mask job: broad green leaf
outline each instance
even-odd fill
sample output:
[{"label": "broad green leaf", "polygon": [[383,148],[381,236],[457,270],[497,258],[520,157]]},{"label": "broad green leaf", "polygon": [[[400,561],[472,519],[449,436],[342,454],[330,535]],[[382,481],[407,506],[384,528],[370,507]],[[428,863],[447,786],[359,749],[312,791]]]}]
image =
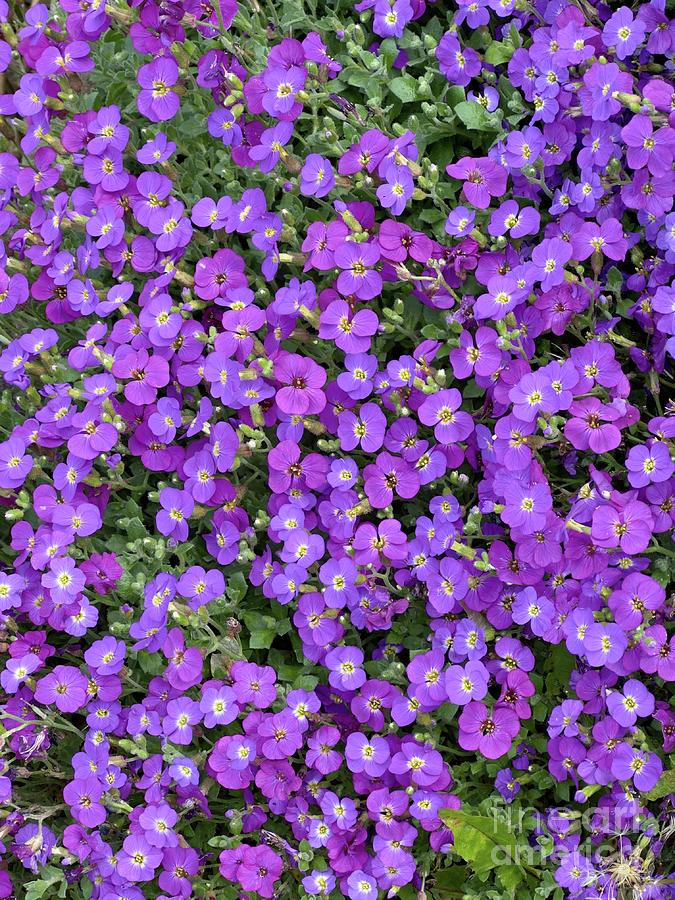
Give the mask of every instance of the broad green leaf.
[{"label": "broad green leaf", "polygon": [[646,795],[649,800],[657,800],[675,792],[675,768],[663,772],[654,788],[650,791]]},{"label": "broad green leaf", "polygon": [[411,102],[417,98],[417,81],[411,76],[406,75],[400,77],[394,78],[388,85],[390,91],[404,103]]},{"label": "broad green leaf", "polygon": [[243,599],[247,592],[247,583],[242,572],[236,572],[229,578],[226,589],[227,597],[234,603],[238,603]]},{"label": "broad green leaf", "polygon": [[489,113],[481,104],[476,101],[463,101],[454,106],[454,111],[468,130],[473,130],[485,132],[491,131],[496,132],[501,129],[501,113],[497,112]]},{"label": "broad green leaf", "polygon": [[518,865],[520,847],[523,846],[516,836],[509,829],[507,825],[495,817],[475,815],[460,810],[446,809],[441,811],[440,816],[446,826],[452,830],[454,838],[454,851],[478,873],[502,866]]},{"label": "broad green leaf", "polygon": [[509,44],[497,42],[492,42],[485,53],[485,61],[493,65],[499,65],[509,61],[514,52],[514,47]]}]

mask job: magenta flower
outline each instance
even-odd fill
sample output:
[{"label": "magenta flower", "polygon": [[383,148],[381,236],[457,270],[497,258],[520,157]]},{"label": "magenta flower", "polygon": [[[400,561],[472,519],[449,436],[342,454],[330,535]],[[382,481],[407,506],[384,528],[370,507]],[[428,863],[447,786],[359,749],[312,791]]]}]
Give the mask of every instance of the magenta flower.
[{"label": "magenta flower", "polygon": [[57,665],[53,671],[39,680],[36,685],[35,692],[35,701],[48,705],[54,704],[60,712],[72,713],[82,708],[88,700],[87,691],[87,679],[81,674],[79,670],[71,666]]},{"label": "magenta flower", "polygon": [[515,713],[507,707],[495,706],[492,712],[481,702],[471,701],[463,710],[459,718],[459,743],[464,750],[477,750],[488,759],[497,759],[507,752],[520,729],[520,721]]},{"label": "magenta flower", "polygon": [[145,350],[130,350],[116,358],[112,367],[112,374],[118,378],[130,379],[125,386],[124,391],[125,396],[129,402],[141,406],[152,403],[156,398],[158,389],[167,385],[169,380],[169,369],[166,360],[156,354],[151,355]]},{"label": "magenta flower", "polygon": [[468,157],[462,157],[458,162],[447,166],[446,171],[450,176],[464,181],[463,194],[469,203],[479,209],[486,209],[490,204],[492,197],[501,197],[505,192],[507,180],[507,170],[487,157],[476,158]]},{"label": "magenta flower", "polygon": [[258,727],[258,734],[262,741],[261,748],[262,752],[267,759],[277,760],[289,758],[302,746],[303,740],[298,721],[290,711],[282,711],[263,720]]},{"label": "magenta flower", "polygon": [[275,700],[277,692],[275,686],[276,676],[274,670],[269,666],[261,667],[254,664],[241,661],[236,661],[232,666],[231,673],[234,680],[233,689],[238,702],[242,704],[250,703],[260,710],[267,707]]},{"label": "magenta flower", "polygon": [[263,898],[271,898],[283,868],[283,862],[280,856],[268,847],[263,845],[253,847],[245,846],[241,862],[237,870],[237,878],[243,890],[252,892]]},{"label": "magenta flower", "polygon": [[614,218],[608,218],[600,224],[593,222],[587,222],[571,234],[571,242],[573,251],[572,258],[581,261],[588,259],[593,253],[598,253],[610,259],[619,261],[624,259],[628,248],[628,243],[624,236],[623,229],[620,222]]},{"label": "magenta flower", "polygon": [[395,496],[405,499],[410,499],[418,493],[420,485],[420,481],[418,473],[404,461],[386,452],[382,452],[378,456],[376,462],[367,466],[364,471],[365,491],[368,498],[373,507],[380,509],[387,507],[392,503]]},{"label": "magenta flower", "polygon": [[593,513],[591,535],[594,543],[603,548],[620,547],[626,554],[635,554],[644,551],[650,542],[653,528],[653,520],[649,506],[640,501],[627,499],[623,499],[619,504],[604,504],[597,507]]},{"label": "magenta flower", "polygon": [[613,407],[602,404],[600,400],[594,397],[574,401],[571,405],[569,411],[573,417],[566,422],[564,430],[565,435],[575,448],[581,450],[591,449],[594,453],[602,453],[615,449],[621,443],[621,434],[619,428],[613,423],[620,419],[620,413]]},{"label": "magenta flower", "polygon": [[326,404],[326,396],[321,389],[326,381],[326,371],[311,359],[297,354],[286,353],[276,361],[274,369],[276,378],[283,386],[276,394],[276,403],[282,411],[290,415],[309,415],[321,412]]}]

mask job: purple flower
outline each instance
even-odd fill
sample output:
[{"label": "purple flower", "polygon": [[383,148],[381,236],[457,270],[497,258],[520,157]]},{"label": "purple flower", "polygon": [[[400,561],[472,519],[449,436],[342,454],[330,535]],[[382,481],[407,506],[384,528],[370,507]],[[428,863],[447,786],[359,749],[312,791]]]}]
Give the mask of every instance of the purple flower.
[{"label": "purple flower", "polygon": [[0,683],[4,689],[9,694],[14,694],[34,671],[40,667],[41,661],[39,657],[32,652],[18,658],[8,659],[5,668],[0,675]]},{"label": "purple flower", "polygon": [[392,214],[396,216],[401,215],[414,191],[414,183],[412,175],[408,167],[390,162],[385,168],[383,174],[385,181],[377,190],[377,196],[383,207],[390,210]]},{"label": "purple flower", "polygon": [[147,141],[137,152],[136,157],[139,162],[144,165],[159,164],[167,161],[176,150],[176,144],[168,139],[164,133],[158,132],[154,138]]},{"label": "purple flower", "polygon": [[200,722],[202,717],[199,704],[188,698],[184,697],[167,702],[166,713],[162,721],[163,732],[171,742],[182,745],[190,744],[193,734],[192,726]]},{"label": "purple flower", "polygon": [[242,140],[242,131],[234,115],[228,109],[217,109],[209,115],[207,122],[207,128],[211,136],[219,138],[225,146],[238,146]]},{"label": "purple flower", "polygon": [[596,667],[613,664],[620,660],[628,644],[628,640],[625,634],[619,626],[612,623],[604,625],[599,623],[592,623],[586,627],[581,639],[583,650],[590,665]]},{"label": "purple flower", "polygon": [[103,786],[95,776],[90,776],[85,778],[72,781],[64,788],[63,795],[65,802],[69,805],[71,814],[82,826],[93,828],[103,823],[107,816],[106,809],[100,802],[104,792]]},{"label": "purple flower", "polygon": [[180,107],[180,100],[177,94],[170,89],[178,82],[179,70],[177,63],[171,56],[164,56],[140,67],[137,77],[138,82],[142,90],[138,93],[137,104],[140,113],[153,122],[165,121],[174,117]]},{"label": "purple flower", "polygon": [[163,534],[179,543],[187,539],[189,531],[187,520],[191,516],[194,509],[194,500],[187,492],[172,488],[165,488],[160,495],[160,502],[162,509],[157,513],[156,522],[158,530]]},{"label": "purple flower", "polygon": [[306,158],[300,174],[300,193],[306,196],[313,196],[320,198],[327,196],[335,185],[335,176],[331,163],[326,159],[318,154],[309,154]]},{"label": "purple flower", "polygon": [[366,452],[373,452],[379,449],[383,444],[386,428],[386,418],[380,407],[373,403],[366,403],[360,407],[357,415],[348,410],[342,412],[338,421],[338,432],[341,447],[346,451],[350,451],[359,446]]},{"label": "purple flower", "polygon": [[[377,881],[363,870],[359,869],[351,872],[347,880],[347,896],[352,900],[377,900],[378,892],[378,888]],[[399,6],[402,0],[398,0]]]},{"label": "purple flower", "polygon": [[124,840],[122,849],[118,855],[118,871],[121,876],[132,882],[140,882],[149,881],[154,878],[155,871],[161,863],[163,854],[162,850],[151,845],[143,834],[131,834]]},{"label": "purple flower", "polygon": [[443,770],[443,762],[440,754],[426,745],[419,744],[416,740],[408,739],[402,744],[400,750],[392,758],[389,768],[393,774],[409,778],[412,783],[421,787],[428,787],[437,781]]},{"label": "purple flower", "polygon": [[430,652],[416,655],[412,661],[407,667],[406,671],[413,693],[424,706],[430,708],[435,708],[445,701],[447,697],[443,669],[445,658],[442,651],[434,650]]},{"label": "purple flower", "polygon": [[547,291],[564,281],[564,266],[572,256],[572,250],[569,244],[556,237],[542,241],[532,252],[532,262],[537,279],[541,282],[542,290]]},{"label": "purple flower", "polygon": [[635,724],[638,717],[650,716],[654,710],[654,697],[640,681],[630,679],[625,682],[621,691],[613,690],[607,695],[607,704],[609,713],[621,726],[629,727]]},{"label": "purple flower", "polygon": [[11,437],[6,441],[0,444],[0,487],[12,490],[20,488],[33,467],[33,458],[26,453],[26,445],[22,439]]},{"label": "purple flower", "polygon": [[473,419],[469,413],[459,410],[462,400],[460,392],[454,389],[443,390],[426,398],[418,410],[419,419],[423,424],[434,427],[434,434],[439,443],[448,445],[464,441],[474,430]]},{"label": "purple flower", "polygon": [[632,84],[632,78],[627,72],[622,72],[615,63],[595,62],[585,73],[583,77],[584,87],[579,93],[584,113],[596,121],[604,122],[619,111],[621,107],[620,101],[613,96],[617,92],[631,92]]},{"label": "purple flower", "polygon": [[379,273],[372,268],[378,261],[380,257],[380,252],[376,243],[360,243],[346,242],[339,245],[335,251],[335,264],[342,270],[338,276],[337,285],[339,292],[347,297],[353,295],[363,301],[372,299],[380,293],[382,285],[382,279]]},{"label": "purple flower", "polygon": [[645,26],[640,19],[634,19],[631,10],[625,6],[614,13],[605,24],[602,34],[606,46],[614,48],[617,57],[622,60],[632,55],[644,38],[645,34]]},{"label": "purple flower", "polygon": [[263,75],[264,87],[265,91],[262,96],[262,105],[269,114],[278,118],[291,119],[296,118],[301,109],[301,104],[296,101],[296,94],[303,89],[306,79],[306,70],[297,66],[292,66],[288,68],[277,68],[267,69]]},{"label": "purple flower", "polygon": [[519,481],[513,480],[506,485],[504,489],[505,508],[501,514],[502,520],[526,534],[532,534],[544,528],[552,508],[552,499],[548,483],[535,483],[530,485]]},{"label": "purple flower", "polygon": [[91,647],[85,652],[85,660],[88,666],[102,676],[119,673],[124,664],[126,649],[124,642],[109,635],[93,643]]},{"label": "purple flower", "polygon": [[620,781],[632,781],[638,791],[650,791],[657,783],[663,771],[663,766],[658,756],[654,753],[638,750],[625,742],[621,742],[612,755],[611,768],[612,775]]},{"label": "purple flower", "polygon": [[489,675],[484,665],[478,661],[468,661],[465,666],[455,665],[449,667],[445,674],[445,688],[449,702],[463,706],[472,701],[480,701],[487,695]]},{"label": "purple flower", "polygon": [[259,163],[260,169],[264,174],[273,170],[284,153],[283,149],[290,139],[293,133],[293,126],[291,122],[280,122],[272,128],[265,129],[260,136],[260,143],[250,148],[249,154],[252,159]]},{"label": "purple flower", "polygon": [[366,680],[366,675],[361,667],[364,659],[363,653],[359,648],[339,646],[326,653],[325,664],[329,671],[329,682],[335,688],[343,690],[357,690]]},{"label": "purple flower", "polygon": [[478,54],[471,48],[461,46],[455,33],[447,32],[440,41],[436,50],[436,56],[441,71],[448,81],[455,85],[464,86],[468,85],[473,77],[480,73],[481,63]]},{"label": "purple flower", "polygon": [[675,470],[675,465],[671,458],[667,445],[661,441],[654,441],[651,446],[641,445],[633,446],[630,450],[626,459],[626,466],[628,470],[628,478],[632,487],[637,488],[644,487],[651,483],[657,483],[668,481]]}]

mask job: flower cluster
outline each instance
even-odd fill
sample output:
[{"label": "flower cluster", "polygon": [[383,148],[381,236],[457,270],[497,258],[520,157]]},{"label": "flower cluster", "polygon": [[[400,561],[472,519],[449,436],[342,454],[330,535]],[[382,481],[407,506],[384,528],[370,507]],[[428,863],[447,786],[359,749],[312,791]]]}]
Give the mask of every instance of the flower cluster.
[{"label": "flower cluster", "polygon": [[[217,0],[61,0],[16,12],[0,0],[0,498],[4,547],[0,572],[0,764],[0,896],[181,900],[190,897],[340,897],[563,896],[578,900],[675,897],[667,866],[675,790],[670,753],[675,749],[672,533],[675,520],[675,79],[675,26],[662,0],[632,4],[506,0],[311,2],[308,17],[292,2]],[[510,827],[497,804],[531,811],[519,830]]]}]

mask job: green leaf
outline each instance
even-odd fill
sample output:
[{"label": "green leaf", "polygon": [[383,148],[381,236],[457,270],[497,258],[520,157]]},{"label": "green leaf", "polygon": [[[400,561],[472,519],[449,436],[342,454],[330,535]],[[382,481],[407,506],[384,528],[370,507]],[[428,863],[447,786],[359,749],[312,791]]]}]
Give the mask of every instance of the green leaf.
[{"label": "green leaf", "polygon": [[226,593],[228,598],[234,603],[238,603],[243,599],[247,592],[247,583],[242,572],[235,572],[230,578],[227,584]]},{"label": "green leaf", "polygon": [[523,881],[523,870],[517,865],[504,865],[497,868],[497,876],[504,888],[512,893],[518,885]]},{"label": "green leaf", "polygon": [[389,83],[389,90],[404,103],[411,102],[417,99],[417,83],[416,79],[408,75],[395,78]]},{"label": "green leaf", "polygon": [[554,646],[550,653],[547,665],[549,673],[546,677],[546,687],[547,691],[555,693],[560,686],[566,687],[569,683],[570,676],[576,665],[576,658],[568,652],[564,644],[559,644]]},{"label": "green leaf", "polygon": [[654,788],[646,794],[648,800],[657,800],[675,792],[675,768],[663,772]]},{"label": "green leaf", "polygon": [[[62,872],[54,867],[48,866],[41,871],[43,876],[41,879],[29,882],[25,885],[26,891],[24,896],[26,900],[39,900],[39,898],[47,897],[51,900],[57,896],[61,897],[65,896],[65,889],[67,886]],[[56,889],[56,884],[60,885],[58,891]]]},{"label": "green leaf", "polygon": [[511,58],[514,52],[514,47],[509,44],[497,42],[492,42],[485,53],[485,61],[492,65],[499,65],[508,62]]},{"label": "green leaf", "polygon": [[249,647],[253,649],[269,649],[274,639],[277,634],[276,621],[272,616],[263,615],[254,611],[244,613],[243,620],[250,632],[249,643]]},{"label": "green leaf", "polygon": [[491,131],[498,132],[501,128],[501,111],[490,113],[477,101],[463,101],[454,106],[454,111],[468,130],[473,130],[486,132]]},{"label": "green leaf", "polygon": [[613,266],[607,273],[605,285],[606,289],[616,294],[620,294],[623,283],[623,276],[621,272],[618,268]]},{"label": "green leaf", "polygon": [[396,42],[393,38],[386,38],[380,46],[380,55],[386,65],[387,69],[391,69],[393,63],[397,57],[399,52]]},{"label": "green leaf", "polygon": [[158,653],[151,653],[143,650],[138,653],[138,662],[140,667],[143,672],[151,676],[158,675],[164,670],[165,665],[165,661],[162,655]]},{"label": "green leaf", "polygon": [[496,867],[518,865],[521,843],[505,824],[495,817],[490,817],[470,814],[460,810],[446,809],[441,811],[440,816],[446,826],[452,830],[454,838],[454,851],[472,867],[476,873],[484,873]]},{"label": "green leaf", "polygon": [[143,538],[147,536],[147,531],[139,517],[134,517],[129,520],[126,529],[126,536],[128,541],[132,541]]}]

